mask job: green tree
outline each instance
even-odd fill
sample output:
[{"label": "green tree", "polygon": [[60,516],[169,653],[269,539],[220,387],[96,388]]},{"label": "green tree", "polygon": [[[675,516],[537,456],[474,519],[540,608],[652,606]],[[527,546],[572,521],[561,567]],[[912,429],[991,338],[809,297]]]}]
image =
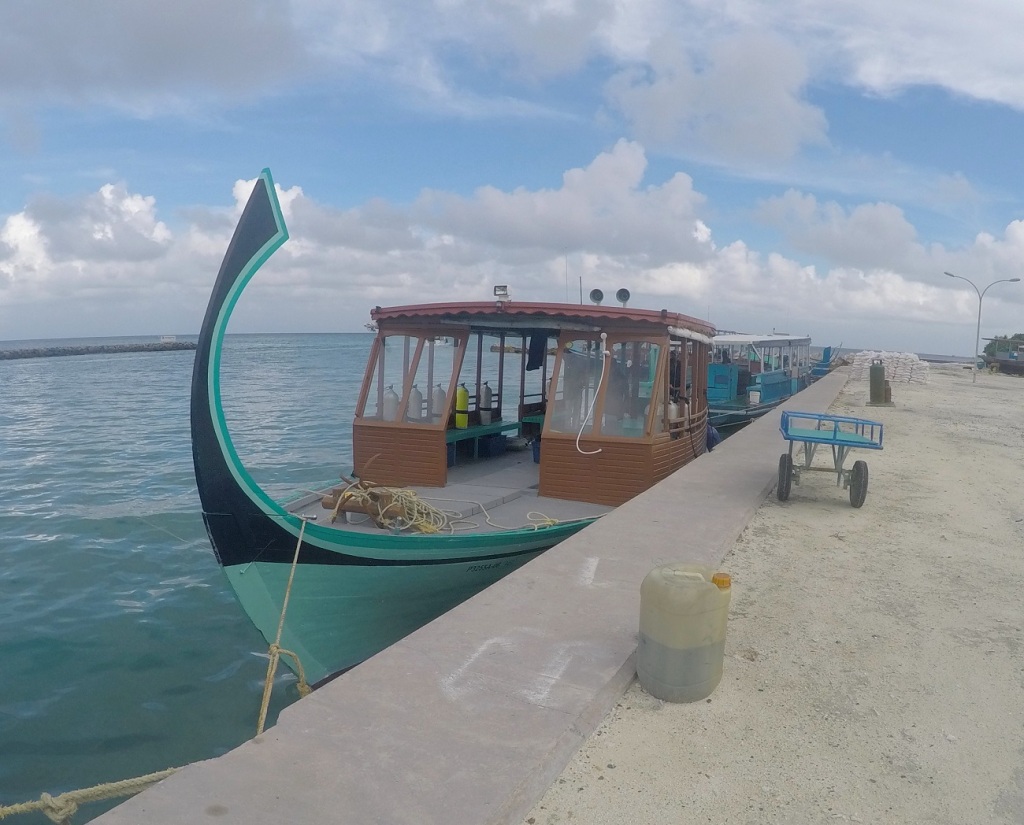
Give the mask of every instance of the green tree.
[{"label": "green tree", "polygon": [[985,355],[994,356],[997,351],[1004,351],[1015,348],[1019,345],[1024,345],[1024,333],[1018,332],[1009,337],[1003,336],[998,336],[987,343],[983,351]]}]

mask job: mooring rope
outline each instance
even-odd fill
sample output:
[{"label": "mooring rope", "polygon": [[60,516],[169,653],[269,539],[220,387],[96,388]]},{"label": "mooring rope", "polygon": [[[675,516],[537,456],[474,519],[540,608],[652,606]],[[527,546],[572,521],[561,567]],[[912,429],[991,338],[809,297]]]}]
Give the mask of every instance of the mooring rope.
[{"label": "mooring rope", "polygon": [[257,737],[263,733],[274,679],[281,654],[289,655],[295,662],[299,680],[298,689],[301,697],[310,694],[310,689],[305,679],[304,672],[298,657],[294,652],[281,648],[280,643],[285,619],[307,520],[302,518],[301,523],[283,602],[275,639],[269,648],[269,662],[257,727]]},{"label": "mooring rope", "polygon": [[174,767],[146,775],[114,782],[98,784],[89,788],[65,792],[55,797],[47,793],[42,793],[39,800],[7,806],[0,806],[0,820],[18,814],[41,812],[57,825],[67,825],[71,817],[78,809],[80,805],[104,800],[133,795],[158,782],[178,771],[180,767]]}]

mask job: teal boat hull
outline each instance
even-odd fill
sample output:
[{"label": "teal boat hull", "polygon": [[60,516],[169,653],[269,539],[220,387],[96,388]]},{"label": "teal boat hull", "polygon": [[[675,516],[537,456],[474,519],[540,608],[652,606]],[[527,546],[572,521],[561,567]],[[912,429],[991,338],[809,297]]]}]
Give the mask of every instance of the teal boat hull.
[{"label": "teal boat hull", "polygon": [[[530,541],[519,540],[512,555],[488,561],[469,560],[450,564],[397,566],[317,565],[296,565],[280,645],[295,654],[302,665],[306,681],[315,686],[373,656],[530,561],[560,538],[554,534],[541,535]],[[267,640],[275,638],[291,568],[289,564],[256,562],[225,568],[227,578],[245,612]],[[286,655],[283,660],[294,668],[294,663]]]}]

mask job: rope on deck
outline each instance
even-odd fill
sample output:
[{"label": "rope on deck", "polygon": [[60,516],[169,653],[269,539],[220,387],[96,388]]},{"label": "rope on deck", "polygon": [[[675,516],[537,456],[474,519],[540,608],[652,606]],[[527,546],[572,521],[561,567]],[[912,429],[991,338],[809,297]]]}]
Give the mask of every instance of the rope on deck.
[{"label": "rope on deck", "polygon": [[448,512],[435,507],[420,497],[414,490],[388,487],[364,482],[350,482],[346,488],[325,499],[324,506],[332,506],[331,522],[336,520],[343,506],[354,505],[380,527],[386,529],[410,529],[422,533],[454,533],[456,529],[467,529],[471,524],[463,521],[458,513]]},{"label": "rope on deck", "polygon": [[0,807],[0,820],[19,814],[41,812],[57,825],[68,825],[71,817],[78,809],[80,805],[135,794],[175,773],[180,767],[174,767],[141,776],[113,782],[99,784],[88,788],[65,792],[55,797],[47,793],[42,793],[39,800]]},{"label": "rope on deck", "polygon": [[[567,522],[536,512],[527,513],[527,524],[508,526],[495,523],[483,502],[467,499],[455,499],[430,496],[428,500],[412,489],[388,487],[364,481],[352,481],[342,476],[348,486],[333,491],[322,499],[322,505],[331,510],[331,522],[336,521],[343,507],[354,505],[357,509],[349,511],[362,513],[381,528],[401,531],[410,530],[422,533],[454,533],[458,530],[470,530],[480,527],[477,523],[462,516],[460,512],[440,509],[429,502],[436,501],[475,504],[482,513],[487,524],[498,530],[511,531],[551,527]],[[568,522],[590,520],[571,518]]]}]

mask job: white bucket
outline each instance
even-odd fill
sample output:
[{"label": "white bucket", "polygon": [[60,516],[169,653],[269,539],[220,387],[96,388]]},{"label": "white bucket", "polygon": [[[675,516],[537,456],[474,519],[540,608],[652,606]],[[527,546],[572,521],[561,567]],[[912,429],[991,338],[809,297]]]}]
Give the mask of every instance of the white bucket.
[{"label": "white bucket", "polygon": [[748,393],[749,404],[756,404],[760,403],[760,397],[761,395],[759,390],[749,390]]},{"label": "white bucket", "polygon": [[731,589],[730,577],[709,566],[677,563],[657,568],[646,576],[641,586],[641,608],[639,642],[637,653],[637,672],[641,685],[653,696],[671,702],[691,702],[705,698],[711,694],[722,678],[725,640]]}]

